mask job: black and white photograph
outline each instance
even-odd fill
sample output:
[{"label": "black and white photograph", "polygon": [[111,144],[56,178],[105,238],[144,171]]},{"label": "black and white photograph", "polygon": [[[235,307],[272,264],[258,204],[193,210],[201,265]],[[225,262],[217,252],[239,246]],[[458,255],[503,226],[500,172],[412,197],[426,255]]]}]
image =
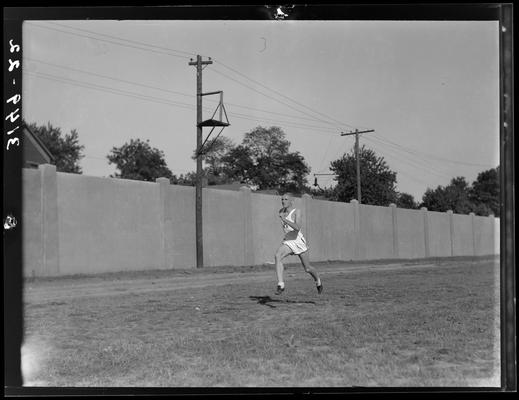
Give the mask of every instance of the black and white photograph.
[{"label": "black and white photograph", "polygon": [[[215,8],[201,6],[108,8],[70,7],[44,9],[4,8],[4,23],[17,20],[20,37],[4,35],[4,158],[18,157],[17,167],[4,174],[4,246],[10,253],[16,237],[20,245],[19,258],[4,259],[4,286],[13,289],[4,296],[4,315],[20,291],[19,346],[11,347],[15,362],[5,364],[13,375],[19,366],[19,380],[5,385],[7,394],[63,393],[59,389],[117,389],[127,394],[139,388],[224,390],[229,389],[319,393],[364,390],[515,390],[515,329],[506,329],[515,319],[515,290],[513,256],[513,189],[511,51],[511,5],[496,3],[482,10],[475,5],[458,6],[453,16],[446,7],[426,18],[420,6],[402,17],[388,5],[389,15],[381,17],[375,6],[330,8],[323,15],[317,6],[291,5]],[[20,202],[5,203],[9,173],[20,182]]]}]

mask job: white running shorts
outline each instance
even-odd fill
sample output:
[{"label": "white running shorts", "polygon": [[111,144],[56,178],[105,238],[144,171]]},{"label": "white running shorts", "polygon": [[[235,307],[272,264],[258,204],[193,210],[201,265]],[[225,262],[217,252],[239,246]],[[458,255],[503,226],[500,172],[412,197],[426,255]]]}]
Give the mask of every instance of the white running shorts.
[{"label": "white running shorts", "polygon": [[287,245],[292,251],[294,255],[297,255],[303,253],[308,250],[308,245],[307,247],[306,241],[302,233],[299,231],[297,236],[296,239],[292,240],[285,240],[284,239],[283,244]]}]

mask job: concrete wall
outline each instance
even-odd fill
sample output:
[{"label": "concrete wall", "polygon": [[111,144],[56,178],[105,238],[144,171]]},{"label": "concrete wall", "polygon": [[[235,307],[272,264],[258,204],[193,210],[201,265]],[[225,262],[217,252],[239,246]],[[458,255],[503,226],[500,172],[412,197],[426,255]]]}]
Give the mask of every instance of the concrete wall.
[{"label": "concrete wall", "polygon": [[356,240],[355,231],[355,205],[344,203],[314,200],[309,196],[304,198],[309,207],[304,214],[307,220],[307,227],[302,230],[306,237],[310,250],[310,261],[335,260],[352,260],[356,258],[355,249]]},{"label": "concrete wall", "polygon": [[114,179],[108,179],[71,174],[59,173],[57,177],[58,203],[58,233],[60,273],[85,273],[108,272],[126,270],[155,269],[162,267],[161,256],[162,252],[161,245],[160,219],[159,188],[157,184],[145,182]]},{"label": "concrete wall", "polygon": [[393,228],[393,217],[391,208],[387,207],[381,207],[359,204],[360,228],[360,239],[358,245],[359,259],[384,259],[394,257]]},{"label": "concrete wall", "polygon": [[402,258],[420,258],[429,257],[426,253],[426,244],[427,244],[425,228],[426,220],[425,222],[426,214],[422,211],[419,212],[415,210],[401,209],[393,207],[396,217],[394,223],[396,226],[396,234],[395,257]]},{"label": "concrete wall", "polygon": [[[478,256],[483,255],[492,254],[496,252],[495,246],[497,246],[497,253],[499,253],[499,240],[492,241],[488,239],[493,237],[495,228],[499,229],[499,224],[496,224],[495,218],[489,217],[474,216],[474,233],[475,255]],[[499,230],[497,230],[497,236],[499,239]]]},{"label": "concrete wall", "polygon": [[[150,182],[92,177],[74,174],[56,173],[55,166],[43,165],[36,169],[23,169],[24,276],[51,276],[137,270],[192,268],[196,267],[195,212],[195,188],[172,185],[164,178]],[[310,248],[310,260],[315,261],[437,257],[498,254],[499,250],[499,220],[492,217],[481,217],[396,208],[359,205],[356,200],[346,203],[317,200],[305,195],[295,200],[295,205],[303,211],[303,231]],[[282,240],[283,234],[277,212],[281,206],[279,196],[253,193],[248,188],[232,191],[203,188],[203,215],[204,265],[208,267],[228,265],[256,265],[274,261],[275,252]],[[286,262],[296,262],[298,257],[290,256]]]},{"label": "concrete wall", "polygon": [[432,211],[426,211],[427,215],[428,233],[430,257],[453,256],[452,247],[452,236],[450,218],[450,214]]}]

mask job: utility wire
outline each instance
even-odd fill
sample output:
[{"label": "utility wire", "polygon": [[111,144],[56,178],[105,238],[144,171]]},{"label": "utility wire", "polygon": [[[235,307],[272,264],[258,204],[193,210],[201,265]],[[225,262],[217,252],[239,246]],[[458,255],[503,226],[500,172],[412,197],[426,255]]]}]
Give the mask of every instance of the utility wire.
[{"label": "utility wire", "polygon": [[350,125],[343,122],[335,119],[325,114],[315,110],[297,101],[292,98],[281,93],[249,77],[237,70],[233,68],[218,60],[214,60],[214,61],[237,74],[258,85],[267,89],[288,100],[310,111],[320,115],[324,117],[328,120],[332,120],[342,125],[348,126],[351,128],[355,128],[355,126]]},{"label": "utility wire", "polygon": [[[53,30],[77,36],[106,42],[126,47],[135,48],[144,51],[149,51],[154,53],[170,55],[173,56],[187,59],[188,57],[175,54],[171,54],[171,52],[178,52],[190,55],[194,55],[194,53],[158,46],[147,43],[139,42],[121,38],[115,36],[102,34],[84,29],[72,27],[65,25],[54,23],[53,24],[58,26],[90,33],[96,35],[100,35],[131,43],[135,43],[146,47],[138,47],[130,45],[126,45],[121,43],[72,32],[32,23],[31,25],[41,28]],[[247,85],[240,82],[212,68],[212,70],[252,90],[257,92],[293,109],[306,115],[308,115],[308,113],[295,108],[256,90]],[[301,105],[315,113],[324,115],[286,96],[281,94],[275,90],[268,87],[252,79],[241,73],[239,74],[277,94],[282,96],[300,105]],[[315,120],[329,124],[331,124],[328,120],[324,120],[314,117]],[[238,72],[234,69],[219,62],[223,66],[233,71]],[[164,51],[159,51],[153,50],[147,47],[153,47]],[[353,127],[353,126],[342,122],[338,122],[342,125]],[[326,118],[333,119],[333,118],[326,116]]]},{"label": "utility wire", "polygon": [[[229,79],[249,89],[266,97],[270,99],[286,106],[298,112],[308,115],[307,112],[298,109],[282,101],[275,98],[256,89],[233,78],[213,68],[213,69],[210,70]],[[315,118],[316,121],[323,122],[329,124],[329,122],[328,121],[317,118]]]},{"label": "utility wire", "polygon": [[[117,45],[124,47],[136,49],[153,53],[167,55],[184,59],[189,59],[189,57],[170,53],[172,52],[152,50],[154,49],[140,47],[121,43],[110,40],[98,38],[90,36],[59,29],[32,23],[31,22],[31,26],[60,32],[75,36],[87,38]],[[120,40],[126,40],[124,39],[117,39]]]},{"label": "utility wire", "polygon": [[[218,60],[219,61],[212,59],[216,62],[231,71],[258,85],[300,106],[301,106],[310,111],[325,117],[330,120],[334,120],[340,124],[354,128],[354,126],[341,122],[325,114],[315,110],[297,101],[292,98],[281,93],[249,77],[241,72]],[[195,56],[195,53],[159,46],[148,43],[140,42],[122,38],[111,35],[104,34],[88,30],[74,27],[57,23],[50,22],[51,24],[65,28],[76,30],[114,39],[136,44],[143,46],[150,47],[169,52],[174,52],[184,54],[191,56]],[[323,122],[329,123],[327,120]]]},{"label": "utility wire", "polygon": [[79,81],[42,73],[39,72],[25,71],[29,74],[42,78],[80,87],[87,88],[124,96],[157,103],[191,109],[191,110],[195,109],[195,106],[186,103],[174,102],[164,99],[138,94],[136,93],[108,87]]},{"label": "utility wire", "polygon": [[72,71],[103,78],[127,84],[148,88],[165,92],[179,95],[195,99],[196,97],[195,95],[187,94],[182,92],[174,91],[168,89],[156,87],[136,82],[137,81],[130,81],[105,75],[83,70],[44,61],[27,57],[25,59],[29,61],[32,61],[51,66],[58,68]]},{"label": "utility wire", "polygon": [[452,178],[449,175],[419,161],[412,159],[406,153],[403,156],[398,150],[389,148],[383,144],[382,145],[378,142],[369,137],[369,140],[366,136],[365,140],[371,141],[372,145],[378,146],[379,145],[383,146],[383,149],[378,148],[377,151],[382,154],[384,153],[391,154],[401,162],[405,163],[415,168],[418,168],[442,178]]},{"label": "utility wire", "polygon": [[[194,109],[194,105],[186,103],[178,102],[152,96],[145,95],[114,88],[76,80],[39,72],[25,71],[29,74],[42,78],[68,84],[102,91],[123,96],[149,101],[161,104],[174,106],[183,108]],[[317,133],[329,135],[333,135],[333,131],[323,131],[324,128],[294,123],[290,121],[282,121],[274,119],[258,118],[233,112],[229,112],[229,115],[237,118],[260,122],[270,121],[272,123],[284,125],[312,131],[313,133]],[[204,110],[210,111],[209,107],[204,107]]]},{"label": "utility wire", "polygon": [[127,42],[149,47],[157,48],[157,49],[176,52],[178,53],[185,54],[185,59],[188,56],[196,56],[196,54],[194,53],[176,49],[173,49],[166,47],[159,46],[148,43],[137,41],[132,40],[111,35],[101,33],[85,29],[75,27],[71,27],[71,26],[49,21],[47,23],[69,29],[85,32],[96,35],[110,38]]},{"label": "utility wire", "polygon": [[491,167],[487,164],[467,163],[468,162],[457,161],[441,157],[406,147],[391,141],[376,134],[372,135],[376,137],[381,141],[386,143],[400,148],[405,151],[416,155],[420,157],[424,156],[441,161],[443,161],[470,166],[487,167]]},{"label": "utility wire", "polygon": [[[28,57],[24,58],[26,60],[39,63],[62,69],[85,74],[115,81],[123,83],[152,89],[173,94],[175,94],[194,99],[197,97],[194,95],[158,87],[144,84],[134,81],[125,80],[102,74],[92,72],[81,69],[74,68]],[[226,104],[241,108],[277,115],[283,116],[291,118],[302,119],[310,121],[316,121],[312,118],[306,118],[293,115],[255,108],[241,105],[229,102],[226,102]],[[207,99],[207,101],[214,102],[218,102],[217,100]],[[322,128],[327,129],[333,130],[330,128]],[[333,132],[337,132],[334,128]]]}]

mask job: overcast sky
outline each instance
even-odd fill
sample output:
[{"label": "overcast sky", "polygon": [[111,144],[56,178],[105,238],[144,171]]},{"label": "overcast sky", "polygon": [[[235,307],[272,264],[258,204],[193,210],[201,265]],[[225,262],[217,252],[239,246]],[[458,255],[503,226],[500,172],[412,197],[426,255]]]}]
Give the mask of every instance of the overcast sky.
[{"label": "overcast sky", "polygon": [[[238,144],[245,134],[257,126],[282,128],[291,144],[290,151],[299,151],[312,169],[307,182],[313,184],[313,173],[329,173],[330,162],[353,150],[354,136],[339,136],[356,128],[376,130],[361,136],[361,143],[383,156],[391,169],[397,173],[397,190],[412,194],[418,202],[426,189],[448,184],[454,176],[463,176],[471,184],[480,172],[497,166],[499,161],[499,52],[498,21],[131,21],[26,21],[23,25],[24,44],[23,115],[26,122],[58,126],[65,134],[76,128],[86,156],[81,162],[84,175],[107,176],[115,172],[115,165],[109,165],[106,156],[114,145],[118,147],[134,138],[149,139],[152,146],[164,151],[168,167],[178,176],[197,169],[191,156],[196,145],[196,68],[187,64],[198,54],[215,61],[203,70],[203,92],[224,90],[224,101],[230,124],[222,133]],[[204,119],[209,118],[217,106],[217,96],[205,96],[204,101]],[[319,176],[321,187],[333,185],[332,177]],[[210,132],[204,127],[204,137]]]}]

